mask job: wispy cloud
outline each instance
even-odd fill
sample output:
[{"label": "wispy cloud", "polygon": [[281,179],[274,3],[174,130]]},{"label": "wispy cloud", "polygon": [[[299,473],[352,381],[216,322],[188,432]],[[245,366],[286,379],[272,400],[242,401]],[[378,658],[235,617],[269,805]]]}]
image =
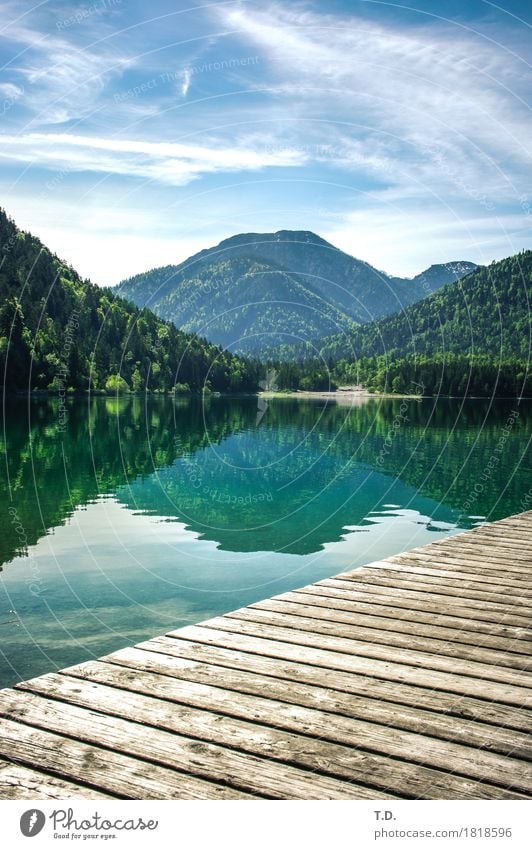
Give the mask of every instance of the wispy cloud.
[{"label": "wispy cloud", "polygon": [[185,185],[200,176],[209,173],[239,171],[254,171],[269,167],[283,167],[301,165],[305,157],[299,151],[287,148],[279,149],[274,152],[249,148],[242,144],[237,147],[218,144],[212,146],[80,136],[71,134],[33,133],[20,136],[0,135],[0,156],[22,162],[35,162],[41,167],[59,170],[67,168],[70,173],[87,171],[121,175],[159,181],[177,186]]},{"label": "wispy cloud", "polygon": [[35,17],[39,20],[39,13],[51,18],[50,7],[37,7],[33,15],[16,15],[20,3],[6,3],[5,16],[7,21],[11,13],[11,23],[6,26],[3,37],[12,47],[12,55],[2,68],[3,74],[10,74],[22,82],[25,92],[25,105],[30,115],[30,122],[35,125],[56,124],[78,119],[89,114],[97,103],[109,80],[122,74],[125,69],[133,66],[136,60],[113,45],[97,42],[96,37],[109,31],[105,21],[98,15],[86,22],[82,40],[74,31],[64,27],[64,34],[50,18],[47,28],[38,28],[31,23]]},{"label": "wispy cloud", "polygon": [[[337,163],[377,170],[393,182],[394,163],[415,163],[415,168],[434,161],[436,153],[454,162],[455,168],[468,168],[469,179],[486,177],[502,171],[510,184],[521,165],[530,163],[530,114],[525,100],[530,68],[522,57],[466,28],[446,26],[383,26],[358,17],[314,13],[277,4],[259,8],[221,6],[215,11],[225,25],[255,43],[267,55],[273,72],[269,81],[270,91],[280,97],[292,117],[301,121],[301,134],[308,131],[303,122],[311,116],[322,121],[322,139],[327,137],[331,148],[330,161],[335,161],[335,148],[342,151]],[[376,143],[380,152],[380,162],[373,152]],[[335,144],[335,137],[344,137],[342,144]]]},{"label": "wispy cloud", "polygon": [[23,93],[24,90],[23,87],[16,85],[12,83],[0,83],[0,96],[10,99],[20,97]]},{"label": "wispy cloud", "polygon": [[413,276],[434,263],[465,259],[486,265],[496,258],[513,254],[523,247],[522,235],[519,231],[522,226],[522,217],[515,211],[495,218],[488,212],[479,208],[476,214],[461,215],[456,212],[452,214],[440,204],[427,201],[420,206],[417,198],[407,202],[403,197],[400,204],[374,204],[368,199],[357,209],[340,216],[323,228],[322,235],[334,244],[352,255],[358,256],[391,274]]},{"label": "wispy cloud", "polygon": [[192,75],[190,69],[186,68],[183,72],[182,76],[181,87],[181,94],[184,98],[187,95],[190,85]]}]

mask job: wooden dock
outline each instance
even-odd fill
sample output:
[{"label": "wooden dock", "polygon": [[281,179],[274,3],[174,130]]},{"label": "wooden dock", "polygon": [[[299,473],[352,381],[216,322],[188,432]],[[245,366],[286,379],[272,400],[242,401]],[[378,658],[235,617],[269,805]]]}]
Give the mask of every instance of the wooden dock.
[{"label": "wooden dock", "polygon": [[161,799],[520,799],[532,797],[532,675],[530,671],[532,642],[531,511],[395,556],[114,653],[105,657],[25,682],[0,692],[0,797],[17,799],[94,798]]}]

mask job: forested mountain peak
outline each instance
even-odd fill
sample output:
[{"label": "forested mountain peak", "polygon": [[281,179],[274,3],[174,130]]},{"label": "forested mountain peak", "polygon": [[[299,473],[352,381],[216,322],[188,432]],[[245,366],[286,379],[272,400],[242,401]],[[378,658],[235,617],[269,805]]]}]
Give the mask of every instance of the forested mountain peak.
[{"label": "forested mountain peak", "polygon": [[147,305],[159,315],[186,330],[200,333],[213,341],[236,350],[262,355],[271,353],[280,342],[294,338],[315,342],[335,332],[350,332],[355,324],[363,324],[393,313],[426,296],[445,283],[452,281],[476,266],[463,260],[435,266],[411,279],[393,277],[346,253],[309,230],[280,230],[272,233],[242,233],[224,240],[214,247],[201,251],[178,265],[154,269],[124,281],[117,290],[140,306]]}]

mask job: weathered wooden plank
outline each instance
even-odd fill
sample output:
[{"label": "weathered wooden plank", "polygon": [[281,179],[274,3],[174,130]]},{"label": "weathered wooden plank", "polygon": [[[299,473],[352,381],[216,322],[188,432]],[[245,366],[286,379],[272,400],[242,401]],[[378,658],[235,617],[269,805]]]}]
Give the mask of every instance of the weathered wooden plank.
[{"label": "weathered wooden plank", "polygon": [[[513,598],[522,599],[532,599],[532,590],[526,582],[519,583],[507,578],[507,583],[497,578],[482,581],[477,572],[454,571],[443,568],[435,568],[432,563],[425,567],[412,563],[408,564],[392,562],[376,562],[365,565],[361,571],[370,570],[380,576],[393,579],[396,575],[403,578],[438,586],[442,585],[461,589],[465,588],[476,590],[497,596],[502,596],[510,602]],[[349,576],[358,574],[356,572],[342,573]],[[472,597],[468,593],[464,592],[464,596]]]},{"label": "weathered wooden plank", "polygon": [[[492,561],[506,564],[508,571],[524,571],[530,562],[530,555],[525,547],[514,549],[510,548],[505,540],[499,544],[496,538],[489,539],[485,534],[481,540],[464,540],[456,541],[456,538],[434,542],[433,556],[438,557],[447,553],[451,555],[469,556],[469,554],[478,558],[485,558],[486,568]],[[416,552],[422,551],[422,547],[412,550]]]},{"label": "weathered wooden plank", "polygon": [[[519,553],[522,552],[525,557],[529,552],[529,531],[525,528],[521,529],[513,528],[511,530],[507,527],[498,529],[494,526],[485,525],[482,529],[476,529],[477,533],[471,538],[473,542],[478,541],[482,544],[493,542],[495,545],[500,544],[501,548],[508,552],[515,551]],[[474,537],[478,538],[475,541]],[[469,543],[469,540],[464,541]]]},{"label": "weathered wooden plank", "polygon": [[506,528],[514,528],[518,530],[524,527],[530,528],[532,520],[532,510],[524,511],[501,520],[491,523],[497,527],[502,525]]},{"label": "weathered wooden plank", "polygon": [[[491,522],[485,522],[470,529],[463,536],[474,538],[479,536],[484,537],[485,533],[489,531],[495,534],[500,533],[507,535],[509,529],[515,529],[516,533],[522,532],[523,528],[519,521],[520,516],[523,520],[523,522],[530,523],[530,518],[524,514],[517,514],[513,516]],[[511,539],[510,535],[508,538]]]},{"label": "weathered wooden plank", "polygon": [[[347,574],[354,574],[365,569],[390,570],[402,572],[408,571],[422,575],[431,575],[437,578],[446,577],[452,580],[470,580],[475,584],[485,584],[499,586],[514,590],[516,585],[525,588],[529,588],[530,582],[524,573],[516,575],[503,568],[491,571],[478,568],[477,564],[467,563],[459,559],[446,557],[445,560],[437,555],[428,553],[424,556],[408,551],[400,554],[395,554],[383,560],[375,560],[355,569],[348,570]],[[492,586],[479,586],[478,589],[490,590]]]},{"label": "weathered wooden plank", "polygon": [[293,592],[293,596],[305,599],[305,604],[311,599],[313,603],[323,603],[337,609],[351,610],[377,616],[389,616],[400,622],[414,626],[419,622],[438,627],[457,629],[474,637],[478,635],[494,635],[514,642],[523,641],[527,646],[532,637],[532,628],[517,627],[480,620],[465,618],[465,613],[461,616],[455,616],[434,609],[423,604],[418,604],[407,601],[390,599],[380,602],[376,599],[383,597],[378,596],[374,599],[363,594],[356,594],[354,599],[348,590],[314,585],[309,585]]},{"label": "weathered wooden plank", "polygon": [[430,568],[457,569],[467,572],[497,578],[504,584],[510,581],[517,586],[530,586],[529,579],[530,566],[525,566],[520,570],[509,569],[507,564],[498,564],[493,560],[488,561],[487,557],[471,553],[453,554],[449,552],[427,553],[420,550],[417,552],[409,552],[394,556],[389,559],[389,563],[414,563],[419,566],[424,564]]},{"label": "weathered wooden plank", "polygon": [[465,581],[461,586],[455,587],[453,582],[435,579],[431,582],[425,580],[421,575],[418,580],[415,576],[400,576],[392,573],[383,576],[381,572],[363,569],[358,572],[346,573],[335,576],[335,580],[344,580],[371,587],[386,587],[394,590],[403,588],[420,593],[428,594],[436,600],[442,596],[456,598],[458,604],[469,605],[473,600],[481,602],[483,606],[489,605],[489,609],[519,615],[532,616],[532,599],[506,594],[502,590],[486,592],[475,589]]},{"label": "weathered wooden plank", "polygon": [[[440,574],[446,570],[452,573],[459,572],[465,576],[470,574],[476,581],[518,586],[530,586],[530,579],[529,572],[524,567],[522,571],[510,571],[503,565],[497,567],[496,562],[490,559],[489,564],[485,557],[476,559],[468,555],[456,555],[450,556],[448,552],[443,556],[439,554],[424,552],[421,548],[414,552],[407,552],[392,556],[385,561],[389,566],[395,564],[413,565],[419,568],[435,569]],[[370,567],[374,564],[368,564],[364,568]]]},{"label": "weathered wooden plank", "polygon": [[228,749],[222,746],[199,741],[155,728],[92,711],[16,690],[2,690],[0,694],[0,714],[39,728],[70,736],[93,745],[105,741],[105,746],[113,751],[214,781],[222,782],[236,789],[273,798],[310,799],[357,799],[390,798],[389,794],[277,762]]},{"label": "weathered wooden plank", "polygon": [[[181,682],[177,696],[186,700],[186,707],[161,698],[161,690],[168,696],[169,678],[153,682],[152,692],[156,698],[115,688],[117,674],[115,666],[115,681],[109,686],[64,675],[43,676],[23,685],[34,692],[155,727],[259,755],[273,760],[292,764],[354,782],[358,782],[412,798],[425,797],[431,792],[439,798],[501,798],[501,790],[492,786],[498,783],[506,787],[515,769],[521,767],[521,761],[512,761],[513,769],[509,773],[509,759],[456,744],[436,744],[432,739],[412,735],[421,751],[411,763],[391,759],[375,753],[390,748],[398,754],[407,746],[406,734],[388,731],[385,737],[386,745],[378,742],[383,736],[381,727],[336,716],[333,727],[329,714],[267,699],[239,694],[216,687]],[[444,756],[449,747],[455,760],[453,774],[422,766]],[[524,764],[525,771],[530,771],[530,788],[532,792],[532,765]],[[482,782],[463,780],[464,773]],[[233,717],[253,716],[252,722]],[[488,785],[482,781],[488,775]]]},{"label": "weathered wooden plank", "polygon": [[0,761],[0,799],[7,800],[56,800],[73,798],[86,799],[112,799],[116,797],[89,787],[53,776],[41,771],[29,768],[12,762]]},{"label": "weathered wooden plank", "polygon": [[280,611],[288,604],[287,611],[296,613],[296,606],[300,611],[300,615],[307,615],[332,621],[355,623],[360,626],[375,629],[381,629],[442,640],[450,640],[459,644],[468,644],[515,653],[528,658],[532,653],[532,640],[518,639],[508,636],[504,637],[469,631],[457,626],[451,627],[446,623],[441,625],[436,616],[422,618],[413,621],[397,615],[397,608],[382,608],[378,610],[371,606],[329,597],[307,594],[300,591],[286,593],[249,606]]},{"label": "weathered wooden plank", "polygon": [[0,718],[0,755],[38,771],[45,770],[67,780],[83,782],[99,790],[127,799],[235,799],[264,797],[264,794],[251,795],[188,775],[125,756],[96,745],[88,745],[64,736],[4,718]]},{"label": "weathered wooden plank", "polygon": [[[515,670],[507,667],[501,668],[492,663],[482,663],[423,652],[394,647],[393,651],[380,644],[334,636],[329,636],[322,632],[303,630],[300,623],[291,621],[298,618],[286,615],[270,614],[244,608],[222,617],[216,617],[202,623],[202,627],[211,627],[218,630],[226,630],[255,637],[284,641],[311,648],[316,648],[388,662],[392,658],[397,663],[421,668],[430,673],[437,670],[457,676],[461,675],[478,678],[483,681],[498,682],[523,689],[523,696],[527,695],[526,688],[530,688],[528,695],[532,703],[532,674],[522,670]],[[262,625],[261,619],[269,622]],[[315,626],[312,621],[309,627]]]},{"label": "weathered wooden plank", "polygon": [[[255,636],[245,633],[245,628],[231,628],[231,620],[224,619],[224,628],[215,629],[211,626],[189,626],[169,634],[177,639],[183,638],[216,645],[222,640],[221,644],[268,656],[282,658],[352,673],[361,673],[373,677],[423,686],[438,690],[483,698],[487,696],[487,687],[483,679],[398,663],[318,648],[291,642],[289,629],[285,629],[284,640]],[[532,694],[530,690],[505,683],[491,682],[489,686],[489,699],[520,707],[532,706]],[[230,644],[224,632],[234,638]],[[435,702],[438,697],[435,693]]]},{"label": "weathered wooden plank", "polygon": [[[511,652],[508,645],[503,649],[499,647],[482,648],[477,646],[464,645],[449,638],[444,630],[437,631],[437,637],[422,635],[418,632],[405,634],[396,631],[393,627],[396,623],[391,619],[391,626],[386,627],[386,619],[382,625],[376,616],[368,624],[364,617],[354,618],[351,614],[339,612],[272,599],[250,605],[243,611],[239,610],[227,615],[237,618],[250,615],[252,611],[257,611],[261,621],[282,624],[284,620],[291,627],[317,631],[321,633],[422,651],[526,670],[532,669],[532,658],[526,655]],[[267,614],[273,614],[275,618],[263,619]],[[455,632],[459,639],[461,632]]]},{"label": "weathered wooden plank", "polygon": [[[431,544],[442,549],[461,549],[465,547],[477,548],[482,550],[491,546],[505,558],[509,558],[509,553],[515,551],[519,560],[524,557],[525,561],[529,555],[528,543],[530,532],[530,527],[519,530],[508,526],[503,529],[494,530],[494,525],[489,526],[485,525],[470,531],[436,540]],[[428,546],[419,546],[420,550]],[[511,540],[515,536],[513,543]]]},{"label": "weathered wooden plank", "polygon": [[[316,710],[327,717],[325,734],[321,729],[320,734],[327,740],[336,720],[329,714],[338,714],[424,735],[428,735],[530,761],[532,756],[530,735],[487,724],[440,714],[405,705],[394,705],[365,696],[357,696],[292,681],[268,677],[262,674],[224,668],[210,663],[196,663],[162,655],[155,658],[147,653],[130,648],[122,658],[123,666],[100,661],[88,662],[64,671],[67,675],[186,704],[192,704],[246,719],[256,714],[248,709],[248,703],[234,697],[239,694],[282,702]],[[293,718],[280,710],[273,715],[264,713],[261,721],[282,727]],[[308,733],[298,716],[294,729],[302,733]],[[189,689],[186,682],[214,687]],[[354,745],[356,740],[348,735],[347,744]],[[222,700],[217,694],[220,688],[224,691]]]},{"label": "weathered wooden plank", "polygon": [[338,580],[331,578],[317,582],[314,586],[335,588],[344,590],[351,597],[361,597],[367,600],[374,599],[392,604],[392,600],[400,600],[407,601],[410,608],[414,609],[414,604],[423,604],[422,609],[432,611],[441,609],[447,615],[456,615],[462,617],[466,615],[472,619],[497,623],[503,623],[528,629],[530,624],[530,617],[508,611],[508,609],[491,602],[470,600],[464,601],[456,597],[451,598],[433,593],[420,592],[402,587],[389,586],[385,587],[354,581]]},{"label": "weathered wooden plank", "polygon": [[459,547],[455,546],[442,547],[430,554],[439,558],[449,557],[467,561],[473,564],[478,564],[479,568],[504,568],[509,574],[526,575],[530,565],[530,560],[528,555],[514,551],[502,546],[498,546],[494,541],[485,540],[484,544],[476,543],[465,543]]},{"label": "weathered wooden plank", "polygon": [[[102,659],[132,669],[142,669],[201,682],[220,684],[220,680],[213,680],[212,675],[219,675],[225,687],[238,675],[233,689],[238,689],[249,681],[249,673],[272,677],[266,685],[267,692],[274,692],[280,700],[297,703],[299,696],[298,684],[308,684],[320,689],[319,698],[325,699],[324,692],[330,692],[329,712],[337,701],[343,707],[339,712],[349,714],[350,698],[365,697],[372,699],[374,714],[378,715],[377,706],[381,705],[399,712],[404,707],[416,706],[438,714],[453,716],[495,725],[503,729],[513,729],[529,733],[532,723],[530,711],[487,700],[376,678],[353,671],[348,672],[252,653],[234,648],[235,634],[220,632],[217,644],[163,637],[147,641],[134,648],[124,649]],[[214,671],[209,668],[216,663]]]}]

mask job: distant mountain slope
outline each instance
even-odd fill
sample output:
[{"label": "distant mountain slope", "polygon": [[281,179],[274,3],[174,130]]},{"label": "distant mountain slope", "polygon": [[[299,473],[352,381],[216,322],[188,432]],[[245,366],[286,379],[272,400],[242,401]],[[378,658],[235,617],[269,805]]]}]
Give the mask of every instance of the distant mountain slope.
[{"label": "distant mountain slope", "polygon": [[257,378],[255,367],[203,340],[180,331],[171,323],[164,322],[147,309],[140,309],[106,289],[102,289],[81,278],[72,268],[64,264],[35,237],[18,229],[14,222],[0,208],[0,382],[9,390],[50,390],[61,392],[70,389],[117,390],[169,390],[177,383],[188,383],[191,389],[201,389],[207,378],[214,390],[256,388]]},{"label": "distant mountain slope", "polygon": [[279,231],[265,234],[242,234],[223,241],[216,247],[202,251],[179,265],[155,269],[126,280],[116,290],[140,306],[147,305],[159,315],[186,330],[200,333],[211,340],[238,350],[264,354],[279,344],[301,339],[316,341],[335,332],[350,332],[354,323],[365,323],[392,313],[430,294],[436,289],[476,267],[472,263],[458,262],[434,266],[411,280],[391,277],[341,251],[310,231]]},{"label": "distant mountain slope", "polygon": [[445,286],[425,299],[401,312],[355,330],[347,339],[338,337],[326,341],[322,350],[327,356],[352,358],[388,354],[392,358],[416,353],[432,355],[448,352],[478,356],[489,355],[494,358],[517,357],[529,359],[531,351],[532,328],[531,321],[532,293],[532,251],[526,251],[474,271],[456,283]]},{"label": "distant mountain slope", "polygon": [[[184,330],[197,333],[220,345],[256,352],[276,345],[321,338],[325,335],[353,329],[354,324],[344,313],[301,283],[299,278],[271,264],[262,263],[251,257],[242,255],[229,259],[203,263],[194,275],[183,277],[175,288],[166,287],[165,295],[158,295],[155,310]],[[156,303],[154,298],[148,304]]]}]

